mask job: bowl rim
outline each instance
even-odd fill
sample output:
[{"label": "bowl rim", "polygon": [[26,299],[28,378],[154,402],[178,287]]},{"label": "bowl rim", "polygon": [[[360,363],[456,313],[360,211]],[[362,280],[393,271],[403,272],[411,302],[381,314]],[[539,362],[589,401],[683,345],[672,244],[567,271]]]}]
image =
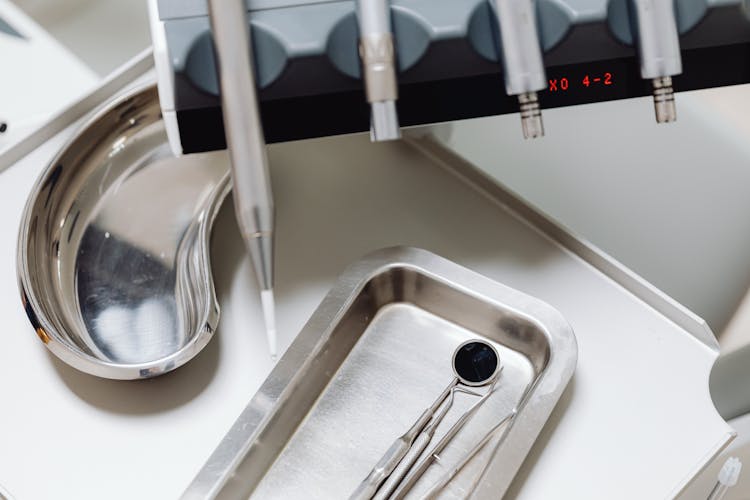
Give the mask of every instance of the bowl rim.
[{"label": "bowl rim", "polygon": [[[118,380],[132,380],[149,378],[167,373],[185,364],[198,354],[209,342],[217,328],[220,312],[211,271],[206,281],[207,305],[196,324],[202,325],[184,345],[169,355],[150,361],[135,363],[124,363],[102,360],[86,352],[76,345],[66,340],[46,314],[47,309],[34,287],[30,275],[29,251],[32,226],[32,212],[43,186],[51,174],[54,167],[67,152],[80,141],[83,134],[98,125],[117,108],[139,97],[152,93],[158,99],[156,82],[150,81],[123,90],[94,110],[64,143],[41,172],[31,188],[22,213],[18,235],[16,256],[18,285],[22,303],[27,316],[38,337],[57,358],[80,371],[103,378]],[[230,185],[227,181],[210,212],[207,226],[212,224],[230,189]],[[199,239],[199,244],[205,248],[203,254],[210,270],[210,228]],[[159,119],[164,120],[160,111]]]}]

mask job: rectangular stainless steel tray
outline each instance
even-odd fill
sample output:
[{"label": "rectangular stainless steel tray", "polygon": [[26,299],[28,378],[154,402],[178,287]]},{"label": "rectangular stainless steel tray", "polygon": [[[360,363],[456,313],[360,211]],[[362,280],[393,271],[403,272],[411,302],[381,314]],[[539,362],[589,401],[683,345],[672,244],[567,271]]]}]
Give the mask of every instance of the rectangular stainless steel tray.
[{"label": "rectangular stainless steel tray", "polygon": [[[494,343],[504,368],[497,389],[411,492],[415,499],[430,486],[498,421],[518,404],[517,419],[498,448],[494,440],[457,476],[441,498],[465,498],[477,483],[473,498],[499,498],[509,485],[575,370],[577,349],[574,333],[561,314],[544,302],[500,284],[424,250],[400,247],[377,251],[350,267],[339,279],[186,493],[187,498],[216,494],[226,470],[239,466],[221,496],[290,499],[346,499],[396,438],[402,434],[454,377],[450,362],[453,351],[463,341],[477,337]],[[476,398],[460,395],[435,435],[439,437]],[[493,464],[477,484],[488,460]]]}]

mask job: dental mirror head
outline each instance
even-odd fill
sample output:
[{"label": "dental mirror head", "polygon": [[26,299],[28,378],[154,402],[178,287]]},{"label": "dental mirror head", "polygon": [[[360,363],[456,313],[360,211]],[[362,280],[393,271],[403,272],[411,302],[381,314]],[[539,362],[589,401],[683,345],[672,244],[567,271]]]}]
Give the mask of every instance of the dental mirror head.
[{"label": "dental mirror head", "polygon": [[500,363],[499,356],[495,348],[487,342],[480,340],[469,340],[458,346],[453,355],[453,370],[456,377],[461,383],[467,386],[480,386],[485,385],[495,379],[500,370]]}]

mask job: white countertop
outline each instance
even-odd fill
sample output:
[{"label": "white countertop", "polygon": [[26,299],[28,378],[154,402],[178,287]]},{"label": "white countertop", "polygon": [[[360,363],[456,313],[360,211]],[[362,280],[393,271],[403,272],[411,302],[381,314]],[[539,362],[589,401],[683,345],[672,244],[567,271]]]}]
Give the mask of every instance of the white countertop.
[{"label": "white countertop", "polygon": [[99,77],[9,0],[0,0],[0,18],[15,30],[16,36],[0,31],[0,119],[9,123],[8,131],[0,136],[0,153],[41,124],[53,114],[83,95],[97,84]]},{"label": "white countertop", "polygon": [[[579,344],[579,362],[576,374],[511,490],[521,498],[664,498],[673,493],[726,441],[729,428],[713,411],[707,388],[708,375],[716,353],[581,260],[488,201],[408,145],[375,146],[359,136],[275,146],[269,148],[278,213],[277,290],[280,349],[286,348],[345,266],[374,249],[397,244],[420,246],[544,300],[560,310],[575,329]],[[72,126],[0,175],[1,231],[6,237],[0,244],[0,311],[5,322],[0,353],[2,408],[0,415],[0,483],[20,500],[52,498],[176,498],[186,487],[273,366],[266,353],[257,290],[228,206],[219,214],[212,249],[215,275],[222,316],[218,334],[200,356],[174,373],[147,382],[104,381],[75,371],[49,354],[33,333],[21,306],[15,278],[16,233],[23,205],[37,175],[73,131]]]}]

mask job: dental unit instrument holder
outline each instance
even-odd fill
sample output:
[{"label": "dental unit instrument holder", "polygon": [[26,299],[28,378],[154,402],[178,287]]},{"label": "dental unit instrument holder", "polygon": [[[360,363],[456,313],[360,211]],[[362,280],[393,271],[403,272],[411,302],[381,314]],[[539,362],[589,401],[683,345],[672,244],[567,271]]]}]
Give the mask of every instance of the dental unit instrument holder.
[{"label": "dental unit instrument holder", "polygon": [[[654,95],[653,81],[643,79],[631,0],[614,0],[593,4],[588,0],[434,0],[428,1],[390,0],[390,24],[385,25],[395,38],[399,125],[408,127],[518,112],[521,97],[528,125],[538,126],[535,108],[540,105],[546,109]],[[246,4],[252,26],[256,77],[266,143],[271,143],[371,131],[371,111],[363,93],[362,61],[357,52],[359,34],[356,0],[253,0]],[[225,149],[226,145],[206,2],[187,2],[180,0],[149,0],[161,105],[171,149],[178,155]],[[750,53],[750,15],[742,11],[743,0],[711,2],[680,0],[675,5],[682,61],[685,70],[675,82],[680,91],[750,83],[750,73],[744,69]],[[497,88],[503,64],[512,72],[518,69],[510,54],[520,49],[529,52],[543,51],[547,82],[542,77],[538,57],[534,56],[536,90],[522,87],[510,98]],[[534,16],[536,23],[524,19],[498,34],[500,25],[521,15],[518,9]],[[523,45],[512,48],[513,30],[522,30]],[[498,11],[510,11],[498,18]]]}]

